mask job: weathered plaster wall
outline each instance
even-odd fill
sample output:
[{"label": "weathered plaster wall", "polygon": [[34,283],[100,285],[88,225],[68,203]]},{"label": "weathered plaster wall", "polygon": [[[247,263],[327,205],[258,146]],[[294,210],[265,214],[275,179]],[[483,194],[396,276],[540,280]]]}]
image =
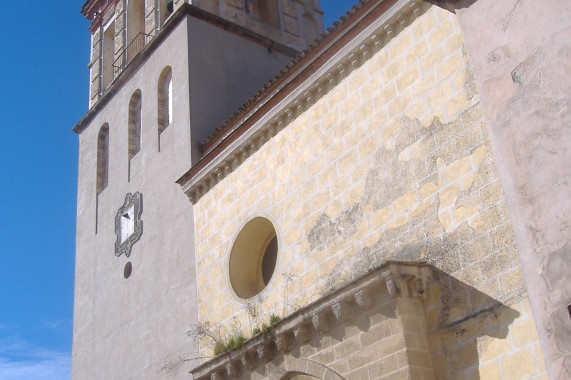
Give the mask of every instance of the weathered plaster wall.
[{"label": "weathered plaster wall", "polygon": [[[153,379],[166,378],[165,374],[159,371],[166,361],[179,356],[196,357],[196,348],[183,334],[197,317],[193,248],[193,220],[192,207],[175,182],[191,163],[188,93],[188,64],[182,57],[188,57],[186,38],[186,23],[181,23],[154,53],[122,87],[79,136],[79,146],[75,292],[72,379]],[[123,204],[126,193],[143,193],[143,235],[134,245],[130,257],[116,257],[114,247],[116,239],[114,224],[117,211]],[[161,133],[161,152],[158,151],[157,93],[159,76],[166,66],[172,66],[174,111],[173,122]],[[131,177],[128,181],[128,113],[130,97],[138,88],[142,94],[142,126],[141,149],[131,160]],[[105,123],[109,123],[109,183],[97,202],[95,189],[97,140],[99,129]],[[123,269],[127,262],[132,262],[132,274],[127,280],[123,276]],[[99,221],[96,234],[96,216]],[[184,369],[179,376],[185,378]],[[190,369],[191,363],[187,363],[186,370]]]},{"label": "weathered plaster wall", "polygon": [[[188,22],[189,63],[190,99],[190,109],[192,130],[191,135],[193,146],[198,148],[199,143],[205,139],[249,98],[266,83],[290,61],[291,57],[267,48],[267,47],[234,34],[201,20],[189,17]],[[193,157],[196,162],[200,157],[200,152],[196,148]]]},{"label": "weathered plaster wall", "polygon": [[569,183],[571,174],[571,112],[571,2],[555,0],[537,1],[521,0],[480,0],[457,5],[457,12],[470,59],[473,65],[477,84],[500,176],[506,196],[509,214],[512,222],[528,288],[552,379],[571,379],[571,321],[567,307],[571,302],[571,258],[571,188]]},{"label": "weathered plaster wall", "polygon": [[[497,368],[504,378],[541,377],[545,371],[532,317],[525,311],[527,296],[512,230],[480,104],[456,16],[437,7],[430,7],[428,11],[397,35],[382,49],[325,95],[199,200],[195,206],[199,317],[224,326],[239,321],[246,332],[251,323],[247,308],[258,307],[261,321],[270,313],[285,315],[389,259],[429,262],[486,297],[476,296],[461,318],[451,312],[449,331],[461,325],[458,318],[470,319],[484,313],[484,321],[501,319],[498,307],[516,311],[496,327],[504,332],[485,337],[471,333],[454,342],[435,343],[434,352],[441,352],[445,371],[440,378],[471,375],[486,378],[482,368]],[[234,238],[246,221],[257,213],[267,213],[276,221],[280,250],[275,274],[265,290],[256,298],[246,301],[235,299],[228,287],[228,256]],[[521,330],[527,338],[515,344],[511,326],[526,321]],[[450,364],[456,349],[468,342],[470,354]],[[524,368],[509,364],[527,358],[533,364]],[[471,298],[465,292],[451,298],[456,302]],[[212,350],[203,343],[200,356],[209,356]],[[484,331],[476,326],[465,331]]]}]

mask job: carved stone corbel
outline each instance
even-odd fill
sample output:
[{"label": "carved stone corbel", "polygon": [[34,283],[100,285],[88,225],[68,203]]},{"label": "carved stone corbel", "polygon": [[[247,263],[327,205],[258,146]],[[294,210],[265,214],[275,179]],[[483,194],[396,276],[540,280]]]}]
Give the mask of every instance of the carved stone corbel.
[{"label": "carved stone corbel", "polygon": [[285,333],[276,336],[275,341],[277,347],[279,351],[283,354],[288,352],[289,350],[290,337],[289,334]]},{"label": "carved stone corbel", "polygon": [[264,362],[270,362],[273,357],[274,350],[273,349],[271,345],[271,340],[269,343],[263,344],[258,345],[256,348],[258,355]]},{"label": "carved stone corbel", "polygon": [[397,296],[397,290],[394,278],[393,277],[389,277],[386,281],[386,285],[388,293],[393,298]]},{"label": "carved stone corbel", "polygon": [[372,298],[369,290],[367,289],[362,289],[354,294],[355,301],[359,307],[365,310],[371,309],[372,305]]},{"label": "carved stone corbel", "polygon": [[218,372],[213,372],[210,377],[211,380],[223,380],[225,377],[224,373]]},{"label": "carved stone corbel", "polygon": [[229,378],[235,378],[240,376],[240,372],[241,366],[234,362],[230,362],[226,364],[226,372]]},{"label": "carved stone corbel", "polygon": [[240,358],[242,365],[250,370],[256,369],[257,365],[257,358],[255,354],[249,351],[247,351],[242,354]]},{"label": "carved stone corbel", "polygon": [[351,319],[352,315],[352,311],[350,306],[346,304],[342,303],[337,303],[332,306],[333,315],[334,314],[337,319],[341,322],[345,322]]},{"label": "carved stone corbel", "polygon": [[320,333],[324,333],[329,331],[330,329],[329,320],[326,314],[322,313],[318,314],[317,314],[312,317],[312,323],[316,331]]},{"label": "carved stone corbel", "polygon": [[301,343],[303,343],[307,342],[310,338],[310,333],[308,328],[304,324],[300,324],[295,328],[293,329],[293,333],[296,339],[297,340]]}]

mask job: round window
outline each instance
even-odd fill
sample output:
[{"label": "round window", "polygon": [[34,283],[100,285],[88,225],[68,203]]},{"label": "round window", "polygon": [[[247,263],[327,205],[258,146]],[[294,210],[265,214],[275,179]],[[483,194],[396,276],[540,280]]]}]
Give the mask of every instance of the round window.
[{"label": "round window", "polygon": [[278,250],[278,241],[276,232],[272,223],[267,219],[263,217],[255,217],[246,224],[239,233],[234,243],[230,254],[229,267],[229,274],[231,286],[238,297],[246,299],[254,296],[261,292],[267,285],[272,277],[276,265]]}]

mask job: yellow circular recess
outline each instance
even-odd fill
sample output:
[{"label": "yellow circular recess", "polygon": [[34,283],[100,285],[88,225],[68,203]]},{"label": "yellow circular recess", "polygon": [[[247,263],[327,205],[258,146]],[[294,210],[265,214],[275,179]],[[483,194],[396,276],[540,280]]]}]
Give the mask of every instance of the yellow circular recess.
[{"label": "yellow circular recess", "polygon": [[245,299],[250,298],[258,294],[266,287],[273,275],[276,264],[278,249],[278,241],[275,228],[269,220],[263,217],[255,217],[246,223],[236,238],[230,254],[229,267],[229,275],[231,286],[238,297]]}]

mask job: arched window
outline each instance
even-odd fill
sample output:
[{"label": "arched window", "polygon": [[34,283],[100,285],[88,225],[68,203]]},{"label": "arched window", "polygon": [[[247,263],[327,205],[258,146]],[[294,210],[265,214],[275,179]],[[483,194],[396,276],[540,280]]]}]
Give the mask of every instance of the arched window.
[{"label": "arched window", "polygon": [[128,149],[129,171],[129,180],[130,178],[130,160],[141,150],[141,126],[142,122],[141,118],[142,104],[141,90],[136,90],[133,94],[130,100],[129,105],[128,139]]},{"label": "arched window", "polygon": [[173,107],[172,84],[172,70],[170,66],[167,66],[162,72],[159,77],[158,86],[158,130],[159,152],[160,150],[160,135],[173,121]]},{"label": "arched window", "polygon": [[279,26],[279,19],[277,1],[275,0],[246,0],[246,12],[256,19],[275,26]]},{"label": "arched window", "polygon": [[106,122],[101,128],[98,135],[97,148],[97,160],[96,183],[96,195],[98,195],[106,188],[108,184],[109,158],[109,127]]}]

